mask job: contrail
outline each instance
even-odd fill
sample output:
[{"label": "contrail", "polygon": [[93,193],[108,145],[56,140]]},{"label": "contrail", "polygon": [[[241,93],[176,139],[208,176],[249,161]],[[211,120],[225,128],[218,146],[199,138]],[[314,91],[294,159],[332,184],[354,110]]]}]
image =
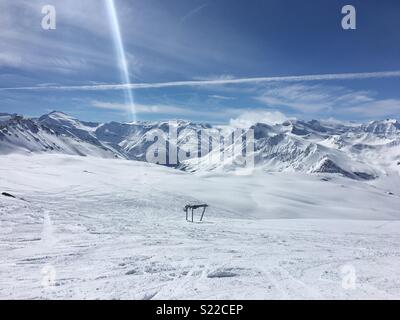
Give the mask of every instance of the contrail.
[{"label": "contrail", "polygon": [[[91,85],[69,86],[49,86],[0,88],[0,91],[11,90],[46,90],[83,91],[100,90],[104,91],[109,90],[126,90],[129,92],[133,90],[159,88],[177,87],[188,86],[193,87],[219,85],[232,84],[248,84],[257,83],[280,82],[292,82],[315,81],[353,80],[362,79],[387,78],[400,78],[400,71],[385,71],[385,72],[351,73],[329,74],[311,75],[289,76],[263,77],[242,78],[224,79],[202,80],[177,81],[169,82],[147,83],[131,83],[127,82],[122,84],[107,84]],[[129,80],[129,76],[127,76],[127,80]]]},{"label": "contrail", "polygon": [[192,10],[183,17],[181,18],[180,22],[183,23],[188,19],[190,18],[202,10],[206,7],[208,6],[208,4],[204,4],[202,5],[201,5]]},{"label": "contrail", "polygon": [[117,54],[118,60],[120,64],[121,74],[123,81],[123,85],[127,86],[121,89],[125,90],[126,98],[126,103],[131,106],[131,110],[133,119],[131,120],[136,121],[136,114],[134,104],[134,100],[131,88],[129,88],[130,81],[129,70],[127,61],[125,51],[123,44],[118,18],[115,7],[114,0],[106,0],[107,9],[113,34],[113,37]]}]

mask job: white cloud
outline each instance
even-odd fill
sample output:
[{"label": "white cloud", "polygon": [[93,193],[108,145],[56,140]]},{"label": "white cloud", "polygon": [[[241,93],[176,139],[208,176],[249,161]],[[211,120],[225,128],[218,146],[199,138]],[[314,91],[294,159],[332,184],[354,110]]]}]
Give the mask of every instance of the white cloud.
[{"label": "white cloud", "polygon": [[194,113],[189,109],[174,106],[157,104],[153,105],[148,105],[135,103],[133,105],[121,103],[108,102],[98,101],[92,101],[90,105],[96,108],[112,110],[123,111],[129,112],[134,111],[139,114],[181,114],[181,115]]},{"label": "white cloud", "polygon": [[282,123],[290,118],[278,111],[270,111],[252,110],[246,111],[239,115],[239,117],[230,120],[230,124],[235,127],[242,128],[248,128],[252,125],[256,123],[263,123],[273,125],[273,124]]},{"label": "white cloud", "polygon": [[367,118],[387,117],[392,116],[397,116],[400,112],[400,99],[383,99],[381,100],[372,101],[367,103],[354,106],[347,109],[346,112],[350,114],[357,115],[361,115]]},{"label": "white cloud", "polygon": [[204,121],[220,123],[220,124],[230,122],[231,125],[243,128],[248,127],[258,122],[270,124],[281,123],[289,118],[279,111],[267,111],[260,109],[230,108],[226,108],[206,109],[204,110],[191,107],[186,107],[162,104],[146,104],[136,103],[133,105],[122,103],[109,102],[94,100],[89,103],[91,107],[107,110],[118,111],[129,113],[133,112],[139,115],[162,115],[167,116],[170,118],[191,119],[195,118],[198,121]]},{"label": "white cloud", "polygon": [[377,98],[377,92],[361,90],[351,90],[343,87],[322,85],[315,85],[296,84],[284,86],[274,87],[267,89],[255,99],[265,104],[270,108],[281,108],[286,110],[290,109],[298,114],[309,115],[319,114],[317,115],[329,114],[337,116],[349,115],[361,118],[386,117],[386,116],[395,115],[400,113],[400,99],[383,99]]},{"label": "white cloud", "polygon": [[214,94],[215,95],[208,95],[208,97],[213,99],[220,100],[234,100],[237,98],[229,96],[218,95]]},{"label": "white cloud", "polygon": [[0,55],[0,66],[13,67],[19,67],[22,63],[23,62],[21,57],[17,55],[13,54],[12,54],[9,52],[1,52]]},{"label": "white cloud", "polygon": [[343,87],[320,85],[315,85],[295,84],[284,86],[275,87],[265,90],[260,96],[256,97],[257,100],[264,103],[270,107],[286,107],[302,113],[307,113],[330,112],[337,108],[353,106],[359,104],[375,101],[374,92],[366,91],[360,91],[350,90]]},{"label": "white cloud", "polygon": [[[0,1],[0,11],[2,15],[0,22],[0,40],[2,44],[0,60],[0,66],[18,68],[24,70],[35,70],[64,73],[79,72],[83,70],[92,70],[96,67],[105,69],[112,67],[118,68],[118,64],[115,59],[111,39],[111,32],[108,24],[108,20],[103,1],[57,0],[52,0],[51,4],[55,6],[57,15],[57,30],[46,31],[41,28],[41,21],[43,17],[41,7],[49,2],[38,0],[17,0],[15,1]],[[128,53],[127,57],[130,65],[134,71],[138,71],[138,61],[133,55]],[[83,42],[83,36],[88,40]],[[94,11],[97,14],[89,14]],[[103,44],[109,42],[109,46]]]},{"label": "white cloud", "polygon": [[243,112],[243,109],[224,108],[209,110],[202,110],[196,109],[192,107],[185,107],[172,105],[160,104],[146,104],[136,103],[132,105],[123,103],[106,102],[102,101],[92,100],[90,106],[101,109],[127,112],[129,113],[134,112],[137,114],[147,114],[168,115],[172,117],[194,117],[204,119],[222,119],[230,116],[235,116]]}]

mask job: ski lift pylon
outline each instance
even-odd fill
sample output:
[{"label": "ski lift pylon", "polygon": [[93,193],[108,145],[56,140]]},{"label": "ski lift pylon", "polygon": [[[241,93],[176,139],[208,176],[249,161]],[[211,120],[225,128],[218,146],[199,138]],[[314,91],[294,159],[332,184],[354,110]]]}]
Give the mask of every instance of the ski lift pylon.
[{"label": "ski lift pylon", "polygon": [[[204,214],[206,210],[207,207],[210,207],[206,204],[201,204],[199,205],[186,205],[183,210],[185,211],[186,215],[186,221],[194,222],[194,210],[201,208],[203,208],[202,214],[201,215],[200,222],[203,220]],[[191,210],[191,214],[192,216],[191,221],[189,219],[189,210]]]}]

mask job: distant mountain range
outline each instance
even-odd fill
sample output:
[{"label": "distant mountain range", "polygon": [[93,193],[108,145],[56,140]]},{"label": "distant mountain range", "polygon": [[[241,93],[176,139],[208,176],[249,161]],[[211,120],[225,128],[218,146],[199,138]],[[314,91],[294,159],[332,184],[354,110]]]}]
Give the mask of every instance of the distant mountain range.
[{"label": "distant mountain range", "polygon": [[[381,176],[400,172],[400,122],[393,120],[373,121],[367,124],[344,124],[336,122],[291,120],[280,124],[271,125],[259,123],[251,127],[254,131],[255,139],[255,165],[267,171],[280,171],[314,173],[337,174],[354,179],[373,179]],[[39,118],[26,118],[20,115],[0,113],[0,154],[19,153],[56,153],[107,158],[120,158],[145,162],[146,151],[153,142],[146,141],[146,134],[152,130],[158,129],[165,133],[166,140],[169,127],[169,122],[101,123],[80,121],[61,112],[54,111]],[[178,164],[177,168],[188,171],[228,171],[235,168],[235,162],[218,161],[210,162],[209,157],[205,157],[198,161],[188,160]],[[196,135],[203,129],[227,130],[226,126],[212,126],[208,124],[200,124],[187,121],[177,121],[177,132],[185,132],[185,136],[178,140],[178,145],[189,142],[192,135]]]}]

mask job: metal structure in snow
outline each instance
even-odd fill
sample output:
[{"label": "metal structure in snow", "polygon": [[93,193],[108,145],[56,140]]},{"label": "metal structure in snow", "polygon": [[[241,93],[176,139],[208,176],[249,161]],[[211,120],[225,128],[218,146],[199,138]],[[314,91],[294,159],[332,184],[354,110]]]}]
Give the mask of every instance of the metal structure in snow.
[{"label": "metal structure in snow", "polygon": [[[186,205],[183,210],[185,211],[186,215],[186,221],[192,222],[194,222],[194,210],[201,208],[203,208],[203,210],[200,218],[200,222],[203,220],[204,214],[206,210],[207,207],[210,207],[206,204],[203,204],[199,205]],[[189,210],[191,210],[191,216],[192,214],[191,221],[189,219]]]}]

